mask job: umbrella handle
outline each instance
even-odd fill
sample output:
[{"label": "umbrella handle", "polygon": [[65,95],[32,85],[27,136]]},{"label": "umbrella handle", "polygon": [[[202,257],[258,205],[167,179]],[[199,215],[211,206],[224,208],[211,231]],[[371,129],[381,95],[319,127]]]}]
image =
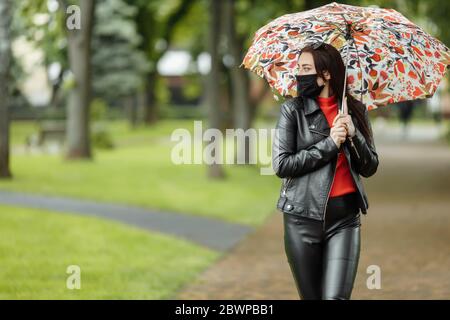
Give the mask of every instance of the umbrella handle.
[{"label": "umbrella handle", "polygon": [[339,111],[340,114],[343,114],[344,110],[343,111],[344,100],[346,93],[347,79],[348,69],[349,57],[348,59],[349,53],[349,44],[347,39],[346,57],[346,62],[344,79],[344,83],[342,97],[341,105]]}]

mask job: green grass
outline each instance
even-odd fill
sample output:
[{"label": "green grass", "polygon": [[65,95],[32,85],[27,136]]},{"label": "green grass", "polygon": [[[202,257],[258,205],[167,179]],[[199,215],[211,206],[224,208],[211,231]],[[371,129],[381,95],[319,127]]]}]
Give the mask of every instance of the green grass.
[{"label": "green grass", "polygon": [[136,205],[145,207],[211,217],[249,225],[258,225],[274,210],[280,184],[280,180],[275,175],[260,175],[259,165],[249,166],[225,165],[226,179],[222,180],[207,179],[207,165],[177,165],[171,162],[171,151],[176,142],[170,142],[170,135],[173,130],[180,127],[193,131],[193,121],[181,120],[177,121],[162,121],[154,127],[131,130],[125,122],[114,122],[109,126],[119,147],[111,151],[96,150],[93,161],[65,161],[61,155],[39,155],[11,154],[11,167],[14,177],[11,181],[0,181],[0,189],[4,189],[52,195],[59,195]]},{"label": "green grass", "polygon": [[[0,213],[0,299],[172,299],[174,294],[182,285],[191,282],[195,276],[218,258],[220,254],[203,247],[195,245],[181,239],[157,233],[151,233],[116,223],[89,217],[79,217],[69,214],[30,209],[17,208],[1,205]],[[78,265],[81,269],[81,289],[69,290],[66,286],[67,275],[66,270],[69,265]]]},{"label": "green grass", "polygon": [[33,133],[37,133],[38,131],[38,126],[37,122],[31,121],[13,121],[10,130],[10,143],[12,146],[25,144],[26,138],[32,134]]}]

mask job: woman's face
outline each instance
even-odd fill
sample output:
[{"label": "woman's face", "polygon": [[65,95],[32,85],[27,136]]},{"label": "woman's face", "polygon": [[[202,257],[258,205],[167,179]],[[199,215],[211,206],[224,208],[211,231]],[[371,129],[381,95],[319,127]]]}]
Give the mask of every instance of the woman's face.
[{"label": "woman's face", "polygon": [[[300,56],[298,61],[299,69],[298,75],[308,75],[317,73],[316,69],[315,68],[313,56],[310,52],[303,52]],[[319,86],[321,86],[325,84],[325,80],[320,77],[317,77],[317,82]],[[324,75],[327,80],[331,79],[327,71]]]}]

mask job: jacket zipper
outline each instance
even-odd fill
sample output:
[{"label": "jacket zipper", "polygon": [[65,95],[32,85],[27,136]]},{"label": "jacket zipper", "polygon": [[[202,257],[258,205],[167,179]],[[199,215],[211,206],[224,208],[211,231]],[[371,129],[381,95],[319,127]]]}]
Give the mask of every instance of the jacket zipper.
[{"label": "jacket zipper", "polygon": [[[329,188],[327,198],[325,203],[324,212],[323,230],[325,230],[326,213],[327,205],[329,198],[330,192],[331,194],[331,189],[333,184],[336,172],[337,163],[337,159],[336,158],[336,163],[334,169],[333,178]],[[338,155],[339,157],[339,154]]]},{"label": "jacket zipper", "polygon": [[316,130],[309,128],[310,131],[315,133],[318,134],[322,135],[326,137],[330,136],[326,134],[317,130]]}]

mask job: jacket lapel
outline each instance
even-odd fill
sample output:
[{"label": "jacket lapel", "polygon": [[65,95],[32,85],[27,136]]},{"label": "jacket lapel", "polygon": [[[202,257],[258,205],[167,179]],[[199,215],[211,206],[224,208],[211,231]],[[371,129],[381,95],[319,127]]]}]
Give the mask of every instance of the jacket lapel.
[{"label": "jacket lapel", "polygon": [[[316,99],[308,98],[303,98],[304,113],[307,119],[308,119],[309,127],[312,131],[318,131],[324,134],[329,135],[330,127],[327,120],[318,103]],[[341,100],[342,99],[338,98],[338,109],[341,104]],[[352,111],[349,109],[348,111],[350,115],[352,115]]]}]

